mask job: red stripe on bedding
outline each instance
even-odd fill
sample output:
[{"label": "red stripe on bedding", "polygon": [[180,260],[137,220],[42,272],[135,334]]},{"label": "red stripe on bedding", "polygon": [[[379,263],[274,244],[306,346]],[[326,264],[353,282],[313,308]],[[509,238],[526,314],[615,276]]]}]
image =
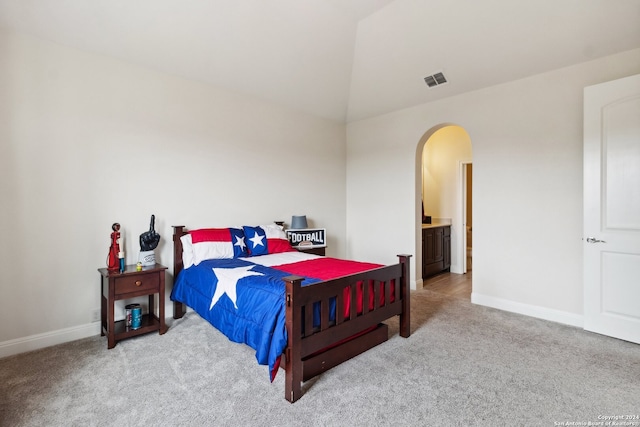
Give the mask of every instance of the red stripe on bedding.
[{"label": "red stripe on bedding", "polygon": [[[273,268],[292,274],[309,278],[316,278],[324,281],[382,267],[382,265],[378,264],[347,260],[338,259],[327,257],[322,257],[309,260],[275,266]],[[344,318],[349,317],[350,312],[351,294],[348,287],[343,291],[344,301]],[[363,301],[362,281],[357,284],[357,314],[362,313]],[[374,309],[374,294],[373,283],[369,283],[369,309]],[[395,284],[391,283],[391,302],[394,302],[394,292]],[[384,294],[380,294],[379,306],[384,305]]]},{"label": "red stripe on bedding", "polygon": [[192,243],[209,242],[232,242],[231,234],[228,228],[224,228],[218,229],[213,228],[209,229],[204,229],[194,230],[190,232],[192,240]]},{"label": "red stripe on bedding", "polygon": [[312,278],[316,278],[322,280],[332,279],[360,272],[382,267],[382,265],[377,264],[354,261],[338,259],[327,257],[323,257],[272,267],[279,270],[287,272],[291,274]]}]

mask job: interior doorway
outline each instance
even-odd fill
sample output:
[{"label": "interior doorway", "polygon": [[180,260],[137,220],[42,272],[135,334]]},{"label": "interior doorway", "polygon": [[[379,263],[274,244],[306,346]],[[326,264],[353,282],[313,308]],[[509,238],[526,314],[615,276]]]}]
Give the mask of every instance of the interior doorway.
[{"label": "interior doorway", "polygon": [[461,181],[463,200],[463,210],[462,214],[463,218],[464,235],[463,242],[464,242],[465,254],[463,261],[463,273],[467,273],[472,271],[473,248],[473,206],[472,202],[473,186],[473,166],[471,162],[462,162],[461,165],[462,177]]},{"label": "interior doorway", "polygon": [[473,255],[473,217],[472,211],[473,177],[471,140],[464,128],[453,124],[443,124],[433,128],[425,133],[418,147],[417,156],[418,173],[416,182],[419,186],[416,190],[416,204],[421,214],[417,215],[416,253],[421,257],[423,271],[425,264],[430,267],[430,258],[426,261],[423,240],[424,220],[429,220],[433,223],[450,224],[450,240],[445,236],[444,248],[450,250],[450,274],[463,274],[471,271]]}]

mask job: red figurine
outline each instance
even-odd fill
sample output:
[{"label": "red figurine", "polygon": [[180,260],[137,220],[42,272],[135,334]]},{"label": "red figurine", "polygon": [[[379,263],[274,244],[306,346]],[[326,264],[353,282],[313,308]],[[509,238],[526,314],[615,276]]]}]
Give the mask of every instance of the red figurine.
[{"label": "red figurine", "polygon": [[119,246],[120,232],[120,224],[115,222],[112,226],[113,233],[112,231],[111,236],[111,244],[108,255],[107,260],[107,266],[108,270],[112,271],[116,271],[120,270],[119,256],[120,250]]}]

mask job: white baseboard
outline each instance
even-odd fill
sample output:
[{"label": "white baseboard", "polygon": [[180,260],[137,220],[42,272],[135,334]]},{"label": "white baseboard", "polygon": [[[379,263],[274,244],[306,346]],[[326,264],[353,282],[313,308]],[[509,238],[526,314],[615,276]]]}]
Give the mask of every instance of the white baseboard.
[{"label": "white baseboard", "polygon": [[[0,343],[0,358],[35,350],[100,334],[100,321],[92,323],[6,341]],[[473,304],[481,305],[555,322],[583,328],[583,316],[575,314],[493,297],[473,292],[470,299]],[[410,284],[413,290],[422,288],[422,280],[418,279]]]},{"label": "white baseboard", "polygon": [[59,344],[93,336],[100,334],[100,322],[98,321],[92,323],[49,332],[11,340],[0,342],[0,358],[2,358]]},{"label": "white baseboard", "polygon": [[526,304],[480,294],[472,292],[470,301],[474,304],[486,306],[510,312],[512,312],[546,320],[582,328],[584,327],[584,320],[582,315]]}]

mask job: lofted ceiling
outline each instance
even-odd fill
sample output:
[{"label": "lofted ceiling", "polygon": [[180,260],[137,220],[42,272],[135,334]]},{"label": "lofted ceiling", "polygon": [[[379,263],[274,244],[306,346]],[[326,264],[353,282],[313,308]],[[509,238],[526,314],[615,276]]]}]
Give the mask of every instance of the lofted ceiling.
[{"label": "lofted ceiling", "polygon": [[[223,0],[0,0],[0,28],[27,34],[79,49],[113,57],[150,68],[244,93],[334,120],[352,121],[416,105],[640,47],[640,0]],[[449,82],[445,85],[429,89],[422,78],[441,70]]]}]

